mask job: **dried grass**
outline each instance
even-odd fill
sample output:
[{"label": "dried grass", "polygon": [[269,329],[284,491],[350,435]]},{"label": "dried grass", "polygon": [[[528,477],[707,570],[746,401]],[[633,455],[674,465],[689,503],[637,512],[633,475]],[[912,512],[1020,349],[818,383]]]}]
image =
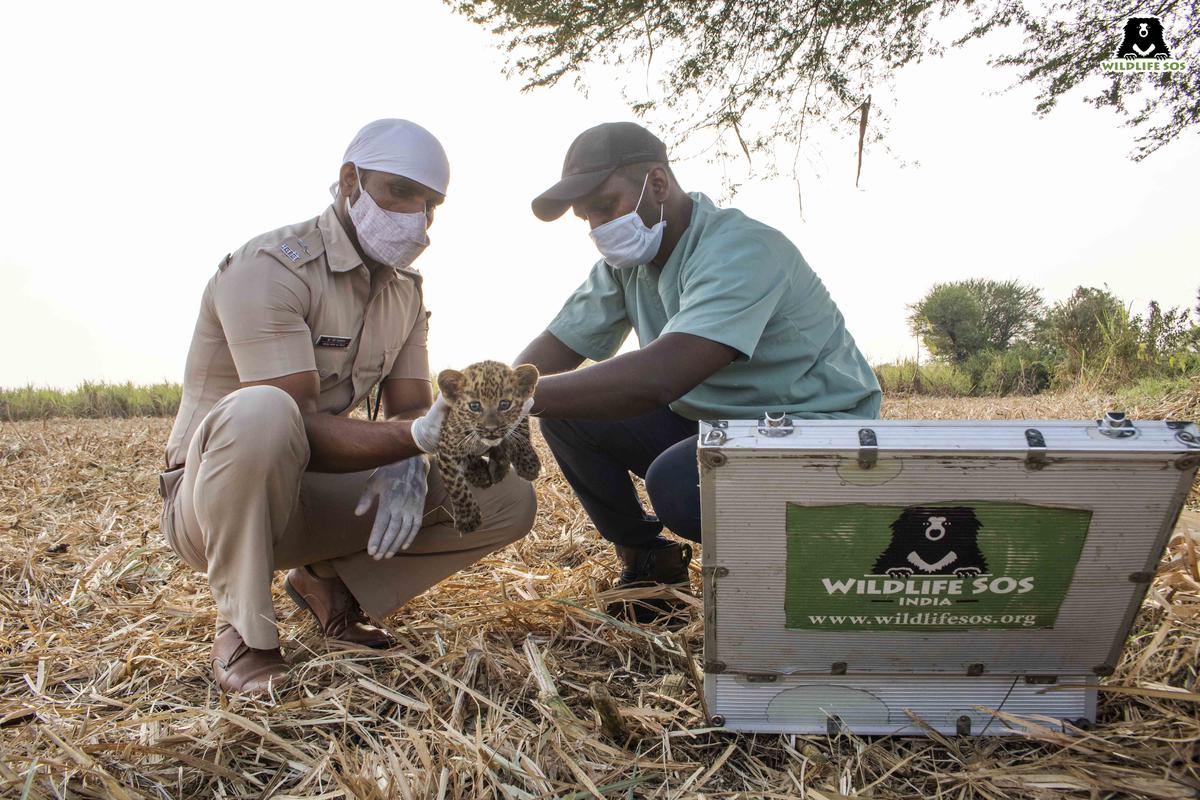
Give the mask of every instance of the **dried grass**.
[{"label": "dried grass", "polygon": [[[280,592],[284,644],[297,687],[268,702],[220,696],[207,679],[213,608],[204,579],[181,564],[157,534],[158,501],[153,480],[169,419],[77,420],[0,424],[0,641],[4,649],[0,703],[0,795],[15,797],[190,798],[194,797],[297,798],[787,797],[1178,798],[1198,796],[1200,744],[1200,571],[1200,516],[1176,532],[1118,671],[1101,694],[1100,722],[1093,730],[1065,735],[1050,720],[1029,739],[893,738],[742,736],[708,730],[698,688],[701,624],[697,618],[679,633],[622,625],[596,612],[614,564],[557,472],[547,469],[536,528],[527,538],[425,594],[389,620],[401,646],[387,653],[329,650]],[[1091,417],[1110,405],[1109,398],[1081,394],[1003,399],[890,399],[884,412],[891,417]],[[1140,416],[1187,415],[1161,408],[1134,409]]]}]

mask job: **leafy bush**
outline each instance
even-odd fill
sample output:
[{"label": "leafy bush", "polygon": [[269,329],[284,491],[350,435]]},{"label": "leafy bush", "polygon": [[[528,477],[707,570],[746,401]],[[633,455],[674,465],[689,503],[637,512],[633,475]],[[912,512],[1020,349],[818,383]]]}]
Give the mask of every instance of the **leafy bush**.
[{"label": "leafy bush", "polygon": [[1145,316],[1135,314],[1108,290],[1091,287],[1077,287],[1070,297],[1052,307],[1038,333],[1039,342],[1055,366],[1055,383],[1060,385],[1081,384],[1090,388],[1113,388],[1146,377],[1182,377],[1200,372],[1200,328],[1193,324],[1188,309],[1174,308],[1164,311],[1156,301],[1151,302]]},{"label": "leafy bush", "polygon": [[990,351],[978,354],[962,366],[970,377],[973,395],[1033,395],[1048,389],[1052,382],[1052,368],[1036,350],[1028,345],[1001,351]]}]

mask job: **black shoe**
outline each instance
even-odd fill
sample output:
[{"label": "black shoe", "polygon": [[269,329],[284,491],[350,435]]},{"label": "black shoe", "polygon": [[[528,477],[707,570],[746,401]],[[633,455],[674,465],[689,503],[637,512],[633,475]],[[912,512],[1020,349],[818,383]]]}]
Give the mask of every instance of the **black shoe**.
[{"label": "black shoe", "polygon": [[[657,537],[641,547],[615,546],[623,568],[614,586],[617,589],[645,588],[660,585],[671,585],[690,594],[690,577],[688,568],[692,555],[691,545],[674,541],[661,537]],[[667,617],[674,617],[669,623],[686,624],[688,604],[673,597],[615,601],[607,607],[608,613],[613,616],[642,624],[655,622]]]}]

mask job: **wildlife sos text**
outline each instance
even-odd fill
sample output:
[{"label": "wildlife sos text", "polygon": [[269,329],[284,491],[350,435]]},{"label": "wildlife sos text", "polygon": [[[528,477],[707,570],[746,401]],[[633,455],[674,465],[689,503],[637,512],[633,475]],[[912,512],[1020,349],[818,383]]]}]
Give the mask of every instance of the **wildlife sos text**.
[{"label": "wildlife sos text", "polygon": [[1021,577],[981,575],[970,580],[954,578],[919,578],[902,580],[880,576],[873,576],[861,579],[838,580],[823,578],[822,584],[829,595],[842,594],[873,595],[890,596],[899,595],[900,605],[939,605],[951,603],[950,596],[996,594],[1003,595],[1015,593],[1021,595],[1035,589],[1035,578],[1031,576]]}]

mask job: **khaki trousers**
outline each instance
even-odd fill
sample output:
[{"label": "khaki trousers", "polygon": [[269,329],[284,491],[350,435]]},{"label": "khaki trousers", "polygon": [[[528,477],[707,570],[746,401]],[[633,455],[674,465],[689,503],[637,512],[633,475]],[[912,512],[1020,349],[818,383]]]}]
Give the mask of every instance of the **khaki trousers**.
[{"label": "khaki trousers", "polygon": [[436,465],[431,468],[423,525],[409,548],[388,559],[376,560],[365,552],[376,508],[357,518],[353,511],[372,471],[342,474],[308,472],[309,449],[301,414],[292,397],[276,387],[258,386],[239,389],[220,400],[201,423],[190,444],[185,467],[162,475],[164,502],[161,527],[170,546],[188,565],[207,574],[220,620],[234,626],[249,646],[262,649],[279,646],[270,584],[274,571],[327,561],[369,615],[380,620],[439,581],[527,534],[532,526],[537,505],[532,486],[511,472],[497,486],[474,490],[484,521],[479,530],[463,536],[454,528],[449,503]]}]

